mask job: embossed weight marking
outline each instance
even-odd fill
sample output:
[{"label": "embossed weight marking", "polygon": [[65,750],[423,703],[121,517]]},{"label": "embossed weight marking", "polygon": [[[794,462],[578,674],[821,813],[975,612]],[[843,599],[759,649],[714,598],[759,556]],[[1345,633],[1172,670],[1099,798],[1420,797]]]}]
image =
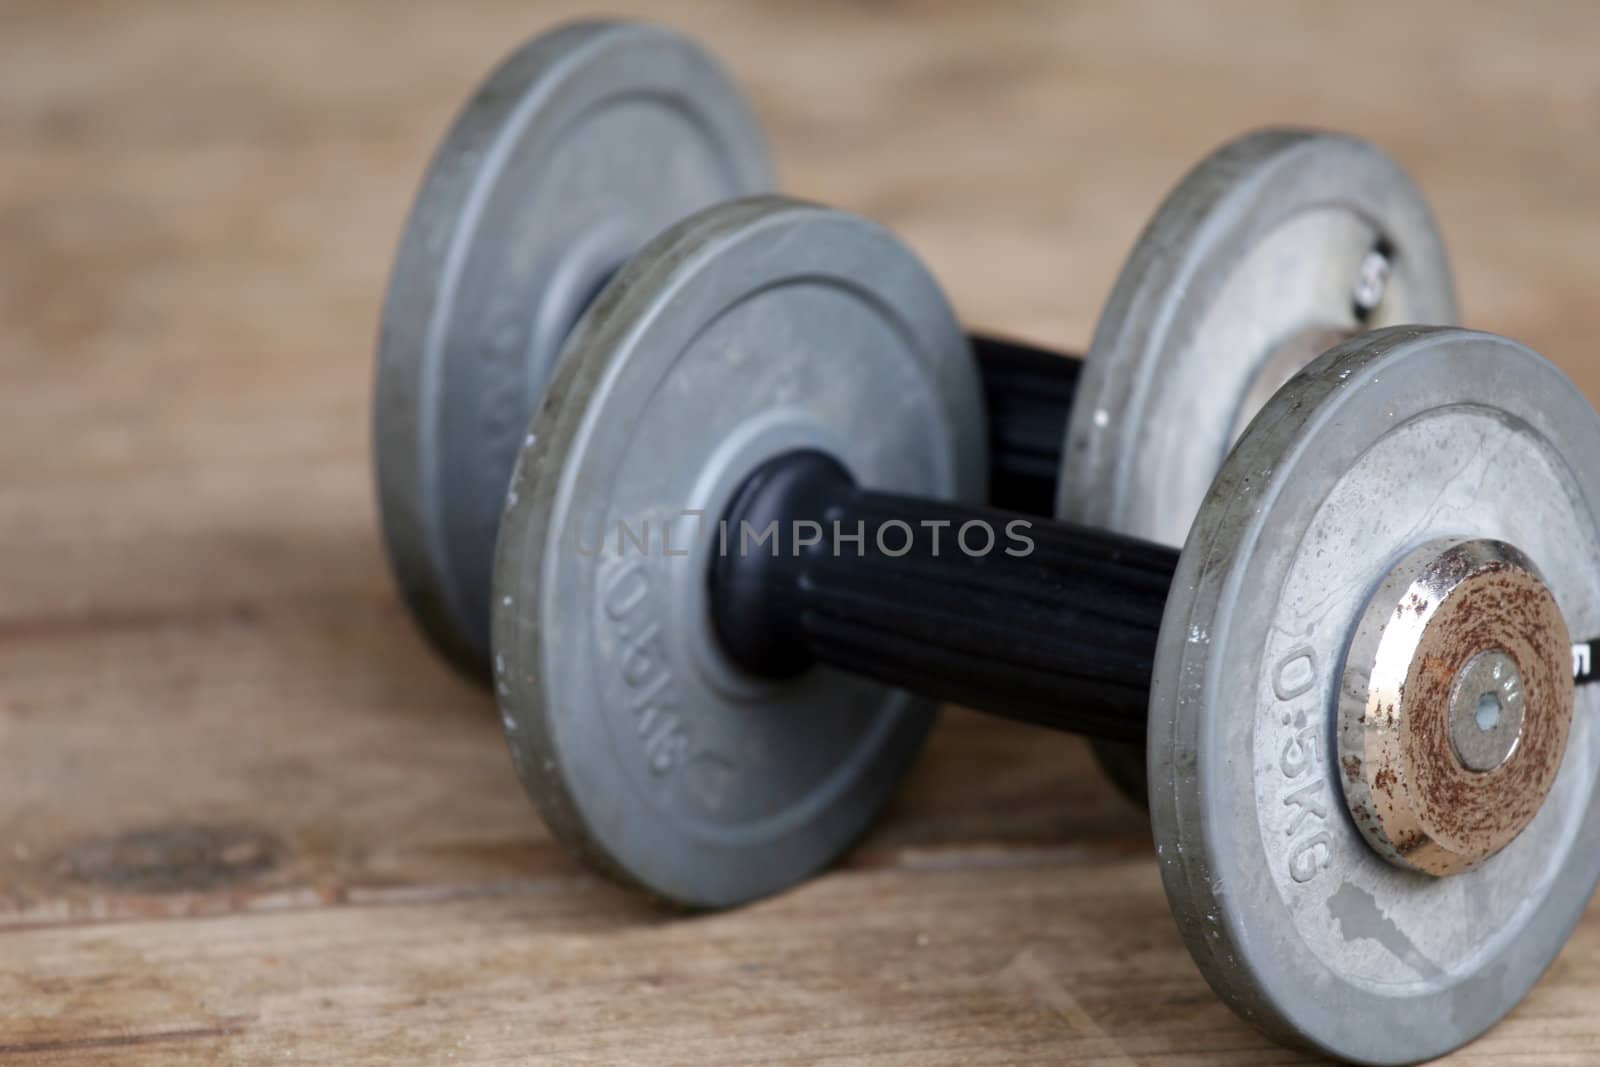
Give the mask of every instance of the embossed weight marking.
[{"label": "embossed weight marking", "polygon": [[[984,506],[976,369],[938,289],[906,249],[870,222],[774,197],[713,208],[672,229],[629,261],[606,303],[584,322],[554,384],[570,402],[537,413],[516,471],[496,565],[495,645],[501,706],[520,773],[558,835],[608,872],[682,904],[721,907],[777,890],[823,865],[865,827],[914,752],[935,703],[948,702],[1147,749],[1157,850],[1179,928],[1213,986],[1243,1015],[1282,1039],[1370,1063],[1409,1063],[1464,1044],[1516,1003],[1555,956],[1600,874],[1590,839],[1600,736],[1575,707],[1568,628],[1600,630],[1600,515],[1600,477],[1572,460],[1600,451],[1600,420],[1571,384],[1529,350],[1493,336],[1442,328],[1387,328],[1335,347],[1273,395],[1222,467],[1184,550]],[[670,620],[642,654],[591,614],[610,556],[649,572],[653,619]],[[649,521],[693,514],[716,531],[673,556]],[[639,679],[672,677],[670,705],[642,718],[631,687],[610,681],[633,668]],[[595,559],[576,551],[570,528],[586,520],[619,532]],[[690,766],[721,768],[715,808],[706,803]],[[1405,708],[1386,706],[1390,677],[1406,679]],[[848,431],[867,417],[886,428],[874,441]],[[1451,1010],[1463,985],[1476,1000],[1473,1013]]]}]

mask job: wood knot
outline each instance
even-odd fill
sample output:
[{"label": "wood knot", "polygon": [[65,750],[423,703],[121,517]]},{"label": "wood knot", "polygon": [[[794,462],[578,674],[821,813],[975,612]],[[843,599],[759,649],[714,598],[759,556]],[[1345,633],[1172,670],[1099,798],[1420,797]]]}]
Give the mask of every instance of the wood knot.
[{"label": "wood knot", "polygon": [[136,830],[83,842],[71,847],[61,858],[62,874],[74,880],[121,891],[141,893],[171,893],[217,889],[251,881],[279,866],[288,851],[281,839],[267,831],[243,825],[204,825],[178,824]]}]

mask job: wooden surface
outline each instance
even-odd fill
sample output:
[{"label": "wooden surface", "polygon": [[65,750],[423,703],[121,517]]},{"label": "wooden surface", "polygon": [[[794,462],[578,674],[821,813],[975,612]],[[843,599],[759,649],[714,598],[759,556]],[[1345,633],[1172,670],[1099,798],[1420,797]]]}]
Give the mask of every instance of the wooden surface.
[{"label": "wooden surface", "polygon": [[[686,919],[660,913],[580,872],[555,848],[514,781],[488,694],[443,668],[404,617],[380,553],[368,470],[368,390],[379,301],[401,220],[429,152],[474,82],[521,37],[584,9],[557,3],[111,3],[0,0],[0,1063],[966,1063],[1255,1064],[1300,1062],[1238,1023],[1201,981],[1170,922],[1141,814],[1115,797],[1075,741],[952,712],[883,823],[838,870],[790,894],[732,914]],[[1530,342],[1600,392],[1595,258],[1600,247],[1600,7],[939,4],[699,3],[648,11],[709,41],[747,86],[772,133],[788,189],[873,215],[900,230],[931,260],[968,318],[1062,345],[1083,343],[1126,249],[1160,194],[1219,141],[1267,121],[1326,125],[1368,135],[1401,157],[1433,199],[1452,247],[1468,321]],[[1528,1001],[1460,1062],[1600,1063],[1600,913],[1594,911]]]}]

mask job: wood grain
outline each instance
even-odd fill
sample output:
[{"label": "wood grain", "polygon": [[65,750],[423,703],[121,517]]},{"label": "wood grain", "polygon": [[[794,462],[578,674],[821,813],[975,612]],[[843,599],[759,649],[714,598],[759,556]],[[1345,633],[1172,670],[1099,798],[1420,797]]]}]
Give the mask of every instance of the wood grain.
[{"label": "wood grain", "polygon": [[[0,1063],[952,1063],[1269,1064],[1301,1062],[1236,1021],[1199,978],[1169,920],[1141,815],[1112,794],[1076,741],[951,713],[881,827],[836,871],[780,898],[727,915],[687,918],[658,912],[578,870],[556,849],[520,794],[487,695],[435,661],[407,621],[384,569],[368,473],[368,390],[378,305],[402,219],[427,157],[454,109],[497,58],[528,34],[586,10],[572,2],[0,2]],[[1587,3],[1518,5],[712,3],[607,5],[679,25],[724,55],[770,128],[788,190],[869,214],[900,230],[929,259],[969,319],[1068,347],[1084,342],[1121,259],[1157,199],[1204,151],[1250,127],[1282,121],[1361,132],[1399,156],[1433,199],[1453,252],[1468,322],[1531,342],[1600,397],[1595,249],[1600,247],[1600,9]],[[1592,912],[1552,971],[1511,1018],[1456,1059],[1503,1063],[1600,1063],[1600,921]]]}]

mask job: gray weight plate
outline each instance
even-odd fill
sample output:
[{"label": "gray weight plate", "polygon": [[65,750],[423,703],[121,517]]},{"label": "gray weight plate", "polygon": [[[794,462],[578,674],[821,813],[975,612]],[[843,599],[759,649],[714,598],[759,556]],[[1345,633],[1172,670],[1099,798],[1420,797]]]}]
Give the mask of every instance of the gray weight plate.
[{"label": "gray weight plate", "polygon": [[[1457,313],[1451,272],[1440,235],[1422,194],[1392,159],[1365,141],[1332,133],[1274,129],[1248,134],[1209,155],[1170,193],[1137,242],[1103,311],[1079,379],[1057,495],[1061,518],[1180,546],[1212,479],[1245,422],[1275,389],[1343,335],[1400,323],[1455,324]],[[1389,274],[1381,298],[1363,320],[1354,309],[1367,255],[1379,246],[1388,249]]]},{"label": "gray weight plate", "polygon": [[1530,825],[1506,849],[1467,872],[1437,878],[1391,865],[1368,845],[1348,814],[1332,747],[1346,647],[1379,581],[1408,551],[1437,538],[1487,538],[1513,544],[1542,572],[1573,635],[1582,637],[1600,628],[1600,421],[1573,383],[1542,358],[1511,341],[1462,330],[1406,327],[1350,341],[1316,361],[1271,400],[1241,438],[1204,502],[1178,568],[1160,633],[1150,727],[1151,814],[1163,878],[1183,936],[1209,982],[1241,1015],[1278,1037],[1356,1062],[1395,1064],[1427,1060],[1466,1043],[1508,1012],[1544,972],[1579,919],[1600,872],[1600,688],[1578,689],[1568,746],[1552,792]]},{"label": "gray weight plate", "polygon": [[375,392],[375,457],[383,530],[392,565],[409,605],[435,643],[466,670],[488,673],[490,575],[495,536],[516,449],[573,324],[594,294],[634,251],[671,224],[708,204],[772,188],[772,173],[760,128],[724,70],[695,44],[657,26],[585,21],[536,38],[506,60],[465,106],[434,158],[408,222],[384,309]]},{"label": "gray weight plate", "polygon": [[933,497],[983,501],[987,466],[982,391],[965,337],[937,285],[909,251],[882,228],[856,217],[792,201],[764,198],[717,206],[673,228],[634,258],[581,322],[530,429],[515,469],[497,550],[494,609],[495,674],[503,718],[518,772],[555,834],[590,862],[663,898],[694,907],[731,906],[787,887],[827,864],[863,831],[900,777],[932,722],[932,705],[823,667],[783,683],[754,679],[735,668],[721,652],[708,615],[708,568],[720,518],[738,485],[765,460],[797,448],[817,448],[835,455],[863,484]]},{"label": "gray weight plate", "polygon": [[[1139,238],[1102,313],[1080,377],[1058,484],[1057,515],[1067,520],[1180,546],[1214,475],[1249,418],[1279,385],[1331,345],[1365,329],[1400,323],[1454,324],[1458,319],[1452,277],[1442,239],[1421,192],[1392,159],[1367,142],[1333,133],[1272,128],[1247,135],[1207,156],[1170,194]],[[1142,804],[1144,753],[1124,746],[1096,745],[1097,753],[1114,780]],[[1386,279],[1371,269],[1387,264]]]}]

